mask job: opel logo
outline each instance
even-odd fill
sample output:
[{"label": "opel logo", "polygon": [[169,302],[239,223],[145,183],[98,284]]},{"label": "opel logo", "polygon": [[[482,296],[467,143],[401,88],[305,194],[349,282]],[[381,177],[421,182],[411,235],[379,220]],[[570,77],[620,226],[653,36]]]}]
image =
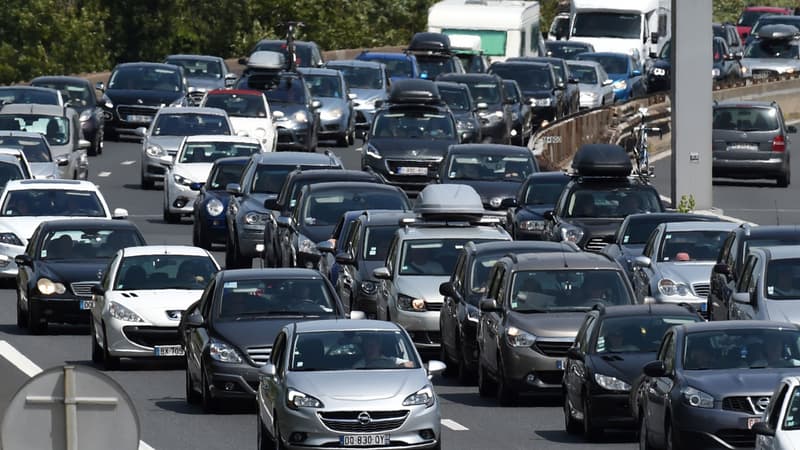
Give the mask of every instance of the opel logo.
[{"label": "opel logo", "polygon": [[765,411],[768,407],[770,403],[770,397],[762,397],[757,400],[756,405],[760,411]]},{"label": "opel logo", "polygon": [[143,100],[141,99],[137,99],[138,104],[143,104]]},{"label": "opel logo", "polygon": [[419,152],[416,150],[412,150],[411,152],[412,156],[417,156]]},{"label": "opel logo", "polygon": [[742,133],[742,138],[745,139],[748,137],[747,133]]},{"label": "opel logo", "polygon": [[372,420],[370,415],[366,412],[361,412],[357,417],[358,420],[360,424],[365,425],[369,424]]}]

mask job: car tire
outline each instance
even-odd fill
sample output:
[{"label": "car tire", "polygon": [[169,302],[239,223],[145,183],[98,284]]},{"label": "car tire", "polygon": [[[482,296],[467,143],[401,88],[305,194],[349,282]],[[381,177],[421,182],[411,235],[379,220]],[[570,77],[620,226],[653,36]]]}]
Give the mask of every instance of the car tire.
[{"label": "car tire", "polygon": [[205,369],[201,366],[200,373],[201,371],[201,400],[203,411],[206,413],[215,413],[218,409],[218,399],[214,398],[213,394],[211,393],[205,373]]},{"label": "car tire", "polygon": [[592,422],[591,415],[587,412],[590,410],[589,405],[588,395],[584,392],[583,399],[583,434],[585,439],[589,442],[595,442],[601,437],[603,433],[603,429],[595,426]]},{"label": "car tire", "polygon": [[163,218],[164,222],[171,224],[177,224],[181,222],[181,215],[172,213],[167,209],[163,209]]},{"label": "car tire", "polygon": [[154,189],[155,185],[154,181],[142,177],[140,183],[141,189],[144,190],[150,190]]},{"label": "car tire", "polygon": [[346,132],[337,138],[337,142],[336,143],[338,147],[348,147],[349,145],[349,135],[347,131]]},{"label": "car tire", "polygon": [[[241,255],[239,244],[238,236],[234,236],[233,242],[228,244],[226,251],[226,269],[231,268],[235,269],[240,268],[251,268],[252,264],[252,260],[248,261],[245,257]],[[231,267],[227,267],[228,257],[230,252],[230,261],[232,265]],[[227,249],[231,250],[228,253]]]},{"label": "car tire", "polygon": [[642,410],[639,415],[640,415],[640,423],[638,436],[639,446],[639,450],[654,450],[654,446],[650,443],[649,438],[647,431],[647,425],[646,418]]},{"label": "car tire", "polygon": [[779,187],[788,187],[790,183],[790,172],[786,169],[776,180],[778,188]]},{"label": "car tire", "polygon": [[90,323],[91,345],[91,358],[93,363],[98,364],[103,363],[103,349],[101,348],[97,339],[96,326],[95,326],[93,318],[90,317]]},{"label": "car tire", "polygon": [[462,351],[462,355],[458,358],[457,371],[457,377],[459,384],[464,385],[472,385],[475,380],[475,374],[471,372]]},{"label": "car tire", "polygon": [[120,364],[120,358],[114,356],[110,354],[109,349],[107,338],[107,333],[104,323],[103,325],[103,348],[102,352],[103,358],[103,367],[105,371],[115,370],[119,368]]},{"label": "car tire", "polygon": [[21,296],[19,290],[17,290],[16,309],[16,322],[18,327],[22,329],[27,328],[28,322],[27,323],[28,318],[26,314],[22,309],[21,302]]},{"label": "car tire", "polygon": [[571,410],[571,406],[567,392],[563,392],[564,400],[564,406],[563,404],[564,415],[565,429],[568,434],[573,435],[578,435],[581,431],[581,423],[572,416]]},{"label": "car tire", "polygon": [[187,403],[192,404],[198,404],[201,399],[201,395],[195,389],[192,383],[191,378],[190,371],[187,361],[185,372],[185,396]]},{"label": "car tire", "polygon": [[502,360],[498,360],[498,374],[496,382],[497,394],[497,399],[500,406],[506,407],[513,406],[516,402],[515,392],[511,388],[508,383],[504,373],[503,364]]},{"label": "car tire", "polygon": [[488,373],[488,371],[483,364],[479,362],[478,375],[478,385],[479,395],[482,397],[490,397],[496,395],[496,385]]},{"label": "car tire", "polygon": [[260,413],[257,413],[257,445],[259,450],[275,450],[275,442],[270,435],[261,417]]}]

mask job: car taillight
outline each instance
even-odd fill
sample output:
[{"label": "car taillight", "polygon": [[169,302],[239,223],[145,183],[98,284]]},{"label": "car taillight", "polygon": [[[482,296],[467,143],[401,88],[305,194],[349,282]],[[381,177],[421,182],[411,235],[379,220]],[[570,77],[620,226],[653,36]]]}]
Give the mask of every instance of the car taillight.
[{"label": "car taillight", "polygon": [[782,135],[778,135],[773,139],[772,144],[772,151],[775,152],[783,152],[786,150],[786,146],[785,137]]}]

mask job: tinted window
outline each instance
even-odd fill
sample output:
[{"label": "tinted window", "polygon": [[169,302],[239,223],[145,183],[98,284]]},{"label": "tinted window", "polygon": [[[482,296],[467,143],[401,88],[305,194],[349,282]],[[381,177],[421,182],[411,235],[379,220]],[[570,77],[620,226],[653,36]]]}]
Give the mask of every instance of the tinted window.
[{"label": "tinted window", "polygon": [[[447,276],[451,275],[459,253],[467,239],[427,239],[423,240],[404,240],[400,262],[399,273],[402,275]],[[488,242],[488,240],[471,240],[475,243]]]},{"label": "tinted window", "polygon": [[66,117],[32,114],[24,114],[12,115],[9,114],[5,115],[0,115],[0,129],[5,130],[34,132],[44,135],[49,145],[54,146],[64,145],[70,142],[70,125],[69,121]]},{"label": "tinted window", "polygon": [[442,139],[455,140],[455,130],[450,116],[443,114],[433,114],[410,111],[408,112],[383,112],[375,120],[373,135],[377,137]]},{"label": "tinted window", "polygon": [[434,79],[439,75],[445,73],[451,73],[456,71],[454,60],[449,57],[445,58],[439,57],[418,56],[417,57],[417,61],[420,73],[426,75],[423,77],[430,79]]},{"label": "tinted window", "polygon": [[661,250],[659,257],[659,261],[716,261],[717,257],[724,242],[728,235],[728,231],[672,231],[665,233]]},{"label": "tinted window", "polygon": [[46,91],[36,89],[4,87],[0,87],[0,102],[22,104],[40,104],[59,105],[59,100],[56,92]]},{"label": "tinted window", "polygon": [[383,58],[379,56],[367,56],[358,58],[361,59],[383,63],[390,77],[410,78],[414,78],[413,66],[412,62],[408,59]]},{"label": "tinted window", "polygon": [[663,336],[668,328],[677,325],[701,321],[698,316],[665,316],[643,315],[635,316],[609,317],[602,321],[597,338],[595,348],[595,353],[642,352],[657,352]]},{"label": "tinted window", "polygon": [[363,249],[363,259],[374,261],[385,261],[388,251],[388,244],[391,240],[398,227],[396,226],[369,226],[365,230]]},{"label": "tinted window", "polygon": [[169,58],[166,63],[182,67],[187,78],[216,79],[221,79],[223,74],[223,69],[222,65],[219,61],[213,60],[213,61],[193,59],[175,58]]},{"label": "tinted window", "polygon": [[303,77],[312,95],[316,97],[343,98],[344,94],[339,77],[326,75],[304,74]]},{"label": "tinted window", "polygon": [[498,83],[484,82],[465,82],[469,88],[472,96],[475,102],[478,103],[484,102],[490,104],[496,104],[501,103],[501,89]]},{"label": "tinted window", "polygon": [[205,135],[230,135],[231,131],[225,116],[212,114],[187,114],[158,114],[157,120],[152,129],[152,135],[157,136],[182,136]]},{"label": "tinted window", "polygon": [[545,66],[533,66],[535,65],[517,67],[513,66],[495,66],[491,68],[491,72],[505,79],[510,79],[515,80],[523,91],[549,90],[553,88],[551,71],[549,67]]},{"label": "tinted window", "polygon": [[132,256],[124,258],[118,269],[115,290],[159,290],[163,289],[202,290],[217,270],[212,260],[206,256],[172,255],[144,255],[140,256]]},{"label": "tinted window", "polygon": [[504,80],[503,83],[506,94],[507,97],[511,99],[514,103],[518,103],[522,100],[518,89],[516,84],[512,81],[508,80]]},{"label": "tinted window", "polygon": [[659,218],[637,217],[635,220],[633,219],[628,222],[628,224],[623,233],[622,240],[622,244],[645,244],[652,233],[659,224],[676,219],[664,218]]},{"label": "tinted window", "polygon": [[260,152],[261,146],[255,143],[229,142],[187,142],[183,148],[179,158],[179,163],[211,163],[221,158],[228,157],[247,157]]},{"label": "tinted window", "polygon": [[451,180],[504,181],[521,181],[535,171],[532,159],[528,157],[515,155],[500,155],[496,154],[486,155],[474,155],[456,155],[451,158],[447,171],[447,179]]},{"label": "tinted window", "polygon": [[408,206],[400,192],[383,190],[365,191],[361,188],[358,190],[347,190],[343,189],[337,191],[329,190],[317,193],[312,191],[305,202],[301,215],[302,225],[311,226],[326,226],[335,225],[344,212],[350,211],[376,209],[405,210]]},{"label": "tinted window", "polygon": [[[471,292],[476,293],[481,293],[485,292],[488,283],[491,270],[494,265],[499,258],[499,255],[484,255],[474,259],[472,264],[470,280],[471,280],[470,287]],[[475,296],[469,296],[466,298],[476,304],[479,299]]]},{"label": "tinted window", "polygon": [[340,71],[343,75],[349,88],[362,89],[383,89],[383,79],[381,70],[375,68],[365,67],[339,66],[333,65],[328,65],[327,67]]},{"label": "tinted window", "polygon": [[590,84],[595,85],[599,83],[595,67],[573,64],[569,64],[570,71],[573,77],[578,79],[579,83]]},{"label": "tinted window", "polygon": [[640,39],[641,31],[641,14],[631,14],[607,12],[578,12],[574,17],[571,36],[632,39]]},{"label": "tinted window", "polygon": [[228,184],[235,183],[239,183],[244,168],[244,164],[223,164],[215,167],[210,178],[210,184],[205,188],[211,190],[224,190]]},{"label": "tinted window", "polygon": [[204,106],[222,109],[227,112],[230,117],[266,117],[267,113],[264,101],[263,96],[259,95],[215,94],[207,97]]},{"label": "tinted window", "polygon": [[773,299],[800,299],[800,259],[779,259],[768,261],[766,271],[766,287],[767,297]]},{"label": "tinted window", "polygon": [[553,180],[531,181],[527,186],[524,198],[524,204],[529,205],[551,205],[555,204],[563,190],[570,178],[564,176],[563,179]]},{"label": "tinted window", "polygon": [[283,280],[267,278],[263,279],[228,281],[224,282],[216,313],[220,319],[231,319],[262,318],[266,316],[297,315],[310,315],[328,317],[336,315],[336,306],[335,301],[322,279],[293,279]]},{"label": "tinted window", "polygon": [[523,312],[575,311],[582,310],[588,310],[596,304],[613,305],[631,304],[631,299],[619,272],[611,270],[578,271],[572,270],[545,270],[543,271],[524,271],[516,272],[513,279],[510,300],[510,306],[512,310]]},{"label": "tinted window", "polygon": [[[69,102],[72,107],[77,107],[95,106],[96,100],[94,90],[90,90],[86,83],[79,83],[64,81],[37,81],[31,85],[54,89],[60,92],[64,102]],[[0,99],[2,96],[2,92],[0,89]]]},{"label": "tinted window", "polygon": [[764,329],[731,328],[724,330],[716,331],[695,332],[687,335],[683,362],[685,370],[718,370],[742,368],[763,369],[794,367],[800,367],[800,332],[793,329]]},{"label": "tinted window", "polygon": [[25,137],[9,136],[0,136],[0,147],[18,149],[22,150],[29,163],[52,162],[52,157],[50,151],[43,139]]},{"label": "tinted window", "polygon": [[182,80],[179,72],[168,68],[144,66],[129,66],[118,68],[112,75],[109,81],[108,89],[147,90],[175,92],[180,92],[182,87]]},{"label": "tinted window", "polygon": [[470,98],[467,92],[463,90],[442,88],[440,86],[439,92],[442,99],[452,111],[467,111],[471,110]]},{"label": "tinted window", "polygon": [[795,387],[792,392],[789,398],[783,425],[783,430],[800,430],[800,387]]},{"label": "tinted window", "polygon": [[[269,165],[261,164],[257,166],[251,189],[251,193],[264,193],[279,194],[282,187],[289,172],[298,168],[298,165]],[[318,166],[309,166],[303,165],[299,167],[304,170],[326,168]]]},{"label": "tinted window", "polygon": [[761,247],[766,247],[786,245],[791,245],[800,243],[800,235],[793,237],[789,236],[780,238],[768,239],[751,239],[743,241],[743,249],[741,253],[743,255],[747,255],[752,248]]},{"label": "tinted window", "polygon": [[413,349],[413,345],[401,331],[372,331],[358,330],[356,331],[334,331],[299,333],[296,338],[290,367],[290,371],[324,371],[359,370],[415,369],[422,367]]},{"label": "tinted window", "polygon": [[746,107],[714,107],[713,128],[717,130],[761,131],[769,131],[779,129],[778,110],[774,108]]},{"label": "tinted window", "polygon": [[87,191],[80,191],[48,189],[27,189],[8,192],[2,212],[2,216],[71,216],[94,217],[106,217],[106,212],[95,192]]},{"label": "tinted window", "polygon": [[738,20],[737,24],[741,26],[752,27],[757,21],[761,16],[766,13],[762,11],[744,10]]},{"label": "tinted window", "polygon": [[119,250],[123,248],[146,245],[135,229],[120,229],[82,228],[80,229],[65,229],[49,231],[42,238],[39,254],[39,258],[48,260],[69,259],[109,259]]},{"label": "tinted window", "polygon": [[606,190],[597,186],[590,189],[577,189],[570,194],[567,200],[567,207],[566,216],[571,217],[598,217],[621,218],[636,212],[656,212],[661,211],[661,202],[656,193],[649,189],[638,189],[629,187],[621,188],[610,188]]},{"label": "tinted window", "polygon": [[4,161],[0,161],[0,187],[5,186],[9,181],[13,180],[24,179],[25,177],[21,170],[19,165],[9,162]]}]

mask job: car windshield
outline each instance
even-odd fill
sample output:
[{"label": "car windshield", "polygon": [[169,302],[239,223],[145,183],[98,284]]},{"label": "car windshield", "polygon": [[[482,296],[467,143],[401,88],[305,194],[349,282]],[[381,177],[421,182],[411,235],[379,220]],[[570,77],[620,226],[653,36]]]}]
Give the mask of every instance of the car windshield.
[{"label": "car windshield", "polygon": [[421,364],[408,338],[400,330],[347,330],[341,331],[307,332],[299,333],[294,342],[294,348],[290,351],[291,358],[290,371],[330,371],[419,369]]},{"label": "car windshield", "polygon": [[716,261],[722,246],[729,233],[727,230],[698,230],[696,231],[670,231],[664,234],[658,260],[661,261],[704,261],[709,262]]},{"label": "car windshield", "polygon": [[585,53],[578,55],[577,59],[582,60],[596,61],[603,67],[606,73],[619,75],[620,74],[626,74],[628,71],[628,57],[623,55],[610,55],[591,53]]},{"label": "car windshield", "polygon": [[80,191],[61,189],[31,189],[27,188],[22,190],[16,190],[9,192],[2,207],[2,216],[69,216],[92,217],[107,217],[107,212],[94,191]]},{"label": "car windshield", "polygon": [[744,240],[743,245],[743,249],[739,256],[742,260],[749,254],[751,249],[758,247],[767,247],[789,245],[795,245],[800,244],[800,235],[791,235],[770,239],[754,239]]},{"label": "car windshield", "polygon": [[256,169],[251,188],[251,193],[258,193],[279,194],[287,176],[290,172],[298,168],[303,170],[320,169],[325,169],[326,167],[303,165],[293,165],[285,164],[279,165],[259,164]]},{"label": "car windshield", "polygon": [[440,95],[445,104],[453,111],[469,111],[472,109],[469,96],[466,90],[453,89],[441,88],[440,86],[439,91]]},{"label": "car windshield", "polygon": [[569,64],[568,66],[573,77],[577,79],[579,83],[586,84],[595,85],[599,84],[597,73],[596,69],[594,67],[576,64]]},{"label": "car windshield", "polygon": [[[307,67],[311,65],[312,57],[312,47],[309,45],[299,45],[295,44],[295,62],[298,67]],[[254,51],[269,51],[282,53],[288,62],[289,54],[285,41],[271,41],[269,42],[263,42],[258,44]]]},{"label": "car windshield", "polygon": [[771,107],[720,107],[714,108],[713,117],[713,129],[718,130],[734,130],[747,132],[752,131],[768,131],[777,130],[780,126],[778,118],[778,109]]},{"label": "car windshield", "polygon": [[16,136],[0,136],[0,148],[9,148],[18,149],[22,151],[29,163],[41,163],[52,162],[52,156],[44,138],[36,138]]},{"label": "car windshield", "polygon": [[210,256],[157,254],[158,255],[125,256],[119,265],[113,290],[157,290],[168,289],[191,290],[202,290],[217,271],[217,268]]},{"label": "car windshield", "polygon": [[238,320],[261,319],[273,316],[317,316],[327,318],[337,316],[337,307],[335,298],[331,294],[322,278],[296,279],[259,278],[225,281],[216,306],[216,313],[220,319]]},{"label": "car windshield", "polygon": [[677,220],[673,218],[655,218],[644,216],[640,216],[635,219],[629,220],[626,227],[623,231],[622,236],[622,245],[632,245],[645,244],[648,240],[650,236],[657,226],[662,223]]},{"label": "car windshield", "polygon": [[577,189],[570,193],[567,202],[567,208],[565,212],[567,217],[600,218],[623,218],[630,214],[650,212],[660,212],[662,208],[660,199],[654,190],[631,187],[621,187],[617,188],[609,187],[594,186],[590,188]]},{"label": "car windshield", "polygon": [[684,370],[768,369],[800,367],[800,332],[791,327],[768,329],[730,327],[722,330],[692,332],[686,335],[684,345],[683,364]]},{"label": "car windshield", "polygon": [[439,75],[445,73],[451,73],[456,72],[455,60],[451,57],[429,56],[417,55],[417,60],[420,72],[425,78],[433,80]]},{"label": "car windshield", "polygon": [[117,69],[111,76],[108,87],[109,90],[144,90],[174,92],[180,92],[183,86],[182,82],[181,75],[177,70],[163,67],[143,66],[125,66]]},{"label": "car windshield", "polygon": [[513,275],[510,299],[510,308],[515,311],[527,313],[574,311],[586,311],[598,304],[607,306],[632,304],[632,300],[629,292],[625,285],[620,271],[599,269],[587,271],[570,269],[560,270],[520,271]]},{"label": "car windshield", "polygon": [[257,143],[212,141],[210,142],[187,142],[182,149],[178,161],[180,163],[212,163],[218,159],[226,157],[248,157],[261,151],[261,146]]},{"label": "car windshield", "polygon": [[380,69],[369,67],[346,66],[328,65],[329,68],[340,71],[343,75],[348,86],[352,89],[365,89],[378,90],[384,88],[384,82],[382,73]]},{"label": "car windshield", "polygon": [[518,88],[516,87],[519,85],[512,80],[503,80],[503,83],[507,98],[511,99],[512,102],[516,104],[521,102],[521,96]]},{"label": "car windshield", "polygon": [[554,205],[570,178],[565,176],[562,180],[532,181],[528,184],[525,192],[524,201],[525,205]]},{"label": "car windshield", "polygon": [[60,105],[60,103],[57,92],[39,89],[35,89],[24,87],[0,87],[0,104],[6,103],[7,104],[13,103],[20,104],[35,104]]},{"label": "car windshield", "polygon": [[541,90],[549,90],[553,88],[551,71],[549,67],[545,66],[533,65],[518,66],[514,65],[504,66],[497,66],[491,67],[491,72],[505,79],[515,80],[518,84],[521,90],[525,92]]},{"label": "car windshield", "polygon": [[796,59],[800,58],[800,46],[793,44],[793,41],[785,40],[755,40],[745,49],[745,58],[752,58],[779,59]]},{"label": "car windshield", "polygon": [[766,273],[766,293],[768,298],[778,300],[782,300],[787,299],[796,300],[800,299],[800,259],[794,258],[790,259],[775,259],[767,262]]},{"label": "car windshield", "polygon": [[228,184],[235,183],[239,183],[245,166],[243,162],[242,164],[223,164],[215,166],[211,174],[209,183],[206,187],[207,190],[225,190]]},{"label": "car windshield", "polygon": [[363,260],[374,261],[385,261],[389,247],[387,244],[390,242],[399,227],[393,226],[371,226],[366,228],[364,233],[363,256]]},{"label": "car windshield", "polygon": [[390,77],[409,78],[413,78],[414,76],[413,64],[410,59],[404,58],[400,59],[390,58],[386,58],[378,56],[367,56],[362,59],[378,62],[384,64],[387,72]]},{"label": "car windshield", "polygon": [[447,180],[495,181],[504,181],[521,182],[534,172],[535,168],[530,157],[514,155],[490,154],[483,155],[478,154],[456,155],[451,158],[447,171]]},{"label": "car windshield", "polygon": [[66,117],[34,114],[6,114],[0,116],[0,130],[34,132],[44,135],[49,145],[54,146],[67,145],[70,141],[70,128],[69,121]]},{"label": "car windshield", "polygon": [[591,51],[591,48],[585,45],[570,44],[554,41],[546,41],[545,45],[549,56],[564,59],[566,60],[573,59],[577,54]]},{"label": "car windshield", "polygon": [[9,161],[0,161],[0,189],[12,180],[25,179],[25,177],[21,170],[20,166],[16,164]]},{"label": "car windshield", "polygon": [[300,212],[300,218],[304,226],[330,226],[335,225],[341,216],[348,211],[376,209],[403,210],[411,209],[404,197],[398,191],[378,190],[366,190],[362,187],[351,189],[327,190],[320,192],[311,191]]},{"label": "car windshield", "polygon": [[380,138],[429,139],[456,140],[453,121],[449,115],[418,112],[411,111],[405,112],[397,112],[387,111],[378,115],[374,122],[373,136]]},{"label": "car windshield", "polygon": [[232,94],[215,94],[207,96],[204,106],[222,109],[231,117],[258,117],[263,118],[267,117],[267,112],[263,96],[262,95]]},{"label": "car windshield", "polygon": [[[70,81],[37,81],[31,84],[34,86],[43,87],[54,89],[60,92],[64,102],[68,102],[73,107],[81,107],[94,106],[96,103],[96,97],[93,89],[89,88],[88,84],[84,83],[78,83]],[[0,91],[0,97],[2,97],[2,91]]]},{"label": "car windshield", "polygon": [[636,13],[626,13],[587,11],[576,13],[573,20],[571,36],[576,37],[618,38],[625,39],[639,39],[641,35],[641,25],[642,19],[640,14]]},{"label": "car windshield", "polygon": [[602,321],[598,332],[594,350],[595,354],[622,353],[626,352],[639,353],[657,353],[664,333],[672,326],[696,322],[703,320],[698,316],[687,315],[676,316],[636,315],[616,317],[608,317]]},{"label": "car windshield", "polygon": [[299,78],[287,77],[282,77],[277,85],[271,87],[264,91],[269,102],[297,104],[302,104],[306,103],[306,90]]},{"label": "car windshield", "polygon": [[439,239],[407,240],[403,242],[399,271],[399,275],[440,276],[448,276],[452,274],[459,252],[467,241],[471,241],[476,244],[491,241],[484,239]]},{"label": "car windshield", "polygon": [[179,113],[173,114],[168,113],[164,114],[158,114],[156,121],[152,128],[152,136],[182,136],[205,135],[230,135],[231,131],[225,116],[214,114]]},{"label": "car windshield", "polygon": [[471,82],[465,82],[469,88],[472,96],[475,102],[478,103],[497,104],[501,103],[501,89],[499,83]]},{"label": "car windshield", "polygon": [[218,80],[223,78],[223,68],[221,62],[217,60],[209,60],[186,58],[169,58],[166,63],[182,67],[187,78],[212,79]]},{"label": "car windshield", "polygon": [[768,12],[762,11],[748,10],[744,10],[741,14],[737,22],[737,25],[745,27],[752,27],[758,20],[762,16]]},{"label": "car windshield", "polygon": [[[485,293],[491,269],[499,258],[499,256],[495,254],[496,255],[482,255],[475,258],[473,262],[470,277],[470,284],[469,288],[471,292],[476,294]],[[475,296],[467,296],[468,301],[477,306],[479,298]]]},{"label": "car windshield", "polygon": [[340,99],[344,97],[343,87],[339,77],[330,75],[304,74],[303,78],[311,93],[314,97],[329,98],[338,98]]},{"label": "car windshield", "polygon": [[114,229],[94,227],[86,228],[74,228],[51,230],[44,235],[39,246],[39,258],[45,260],[53,260],[76,259],[80,260],[97,259],[108,259],[115,255],[119,249],[146,245],[138,231],[132,228],[118,228]]},{"label": "car windshield", "polygon": [[787,431],[794,430],[800,430],[800,386],[793,387],[793,389],[788,401],[788,406],[787,406],[782,429]]}]

